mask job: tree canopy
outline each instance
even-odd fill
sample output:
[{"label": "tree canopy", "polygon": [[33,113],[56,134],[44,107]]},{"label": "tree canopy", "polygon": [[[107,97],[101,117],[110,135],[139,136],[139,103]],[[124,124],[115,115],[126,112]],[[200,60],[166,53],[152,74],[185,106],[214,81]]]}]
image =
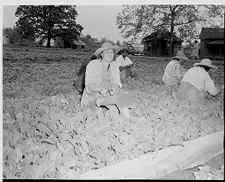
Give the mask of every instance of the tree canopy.
[{"label": "tree canopy", "polygon": [[[144,38],[146,36],[157,30],[169,30],[171,37],[171,53],[173,48],[172,36],[174,33],[183,39],[187,39],[196,38],[199,33],[199,26],[201,26],[200,22],[201,23],[211,22],[212,25],[214,21],[210,21],[209,17],[212,17],[212,14],[216,16],[221,18],[221,10],[218,10],[217,6],[208,6],[186,5],[127,5],[129,6],[124,6],[124,8],[118,15],[116,19],[118,27],[124,38],[130,38],[133,40]],[[220,8],[224,6],[219,6]]]},{"label": "tree canopy", "polygon": [[4,27],[3,32],[9,36],[9,42],[11,43],[15,43],[22,39],[22,37],[20,33],[19,32],[18,28],[16,27],[12,27],[14,28],[5,28]]},{"label": "tree canopy", "polygon": [[69,41],[76,40],[80,35],[83,29],[81,25],[76,23],[76,18],[78,14],[76,10],[76,6],[60,5],[59,6],[55,5],[41,5],[37,6],[29,5],[22,5],[17,8],[15,15],[19,18],[16,24],[20,30],[24,38],[31,37],[40,37],[43,39],[47,39],[47,47],[50,47],[50,40],[58,35],[62,36],[65,41]]}]

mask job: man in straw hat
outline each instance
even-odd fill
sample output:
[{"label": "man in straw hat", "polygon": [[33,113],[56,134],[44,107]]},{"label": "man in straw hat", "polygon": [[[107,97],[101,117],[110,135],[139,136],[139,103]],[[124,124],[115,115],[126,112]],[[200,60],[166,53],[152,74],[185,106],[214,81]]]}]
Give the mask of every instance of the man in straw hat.
[{"label": "man in straw hat", "polygon": [[128,56],[129,52],[130,53],[127,47],[122,47],[118,52],[119,56],[117,57],[115,62],[119,68],[120,72],[120,80],[124,80],[125,82],[126,78],[130,77],[132,78],[137,76],[137,73],[135,69],[134,68],[134,64],[130,59]]},{"label": "man in straw hat", "polygon": [[87,65],[85,79],[85,88],[81,100],[81,107],[84,109],[90,108],[95,111],[96,106],[105,106],[107,107],[111,105],[115,105],[120,113],[124,116],[129,118],[130,116],[129,112],[129,108],[132,108],[134,104],[134,98],[132,94],[125,92],[120,89],[120,84],[117,79],[116,79],[119,73],[119,69],[113,63],[114,55],[117,50],[117,46],[113,46],[109,43],[103,43],[101,47],[97,50],[96,50],[95,54],[98,58],[95,60],[93,60]]},{"label": "man in straw hat", "polygon": [[209,94],[213,96],[217,95],[220,91],[219,89],[215,87],[213,80],[210,78],[209,73],[208,73],[210,69],[216,69],[217,67],[213,65],[210,59],[202,59],[200,63],[194,63],[192,68],[189,69],[185,74],[178,88],[176,95],[177,98],[181,100],[186,100],[197,103],[204,101],[208,93]]},{"label": "man in straw hat", "polygon": [[174,86],[178,86],[179,83],[186,71],[181,65],[183,62],[184,61],[188,60],[188,58],[184,55],[183,51],[178,51],[176,56],[172,58],[172,60],[168,63],[166,67],[162,78],[162,82],[166,85]]}]

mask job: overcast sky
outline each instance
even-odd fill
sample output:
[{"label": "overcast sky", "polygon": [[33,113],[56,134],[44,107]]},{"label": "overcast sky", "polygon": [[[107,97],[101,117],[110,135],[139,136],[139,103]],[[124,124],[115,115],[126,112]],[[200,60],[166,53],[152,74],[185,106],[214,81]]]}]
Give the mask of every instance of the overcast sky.
[{"label": "overcast sky", "polygon": [[[70,5],[78,4],[76,9],[78,13],[77,22],[82,25],[84,29],[83,28],[82,34],[86,35],[89,34],[93,37],[100,39],[105,37],[110,40],[116,42],[117,40],[124,41],[117,27],[116,22],[116,17],[122,9],[122,5],[127,4],[128,5],[134,4],[149,4],[149,0],[148,3],[144,3],[144,0],[122,0],[123,4],[117,2],[120,0],[116,0],[110,1],[111,0],[97,1],[83,0],[81,5],[80,3],[81,1],[73,0],[70,4],[66,1],[62,1],[60,0],[58,4],[62,4],[62,2],[66,2],[64,3]],[[13,27],[18,18],[14,16],[17,6],[12,6],[16,4],[22,4],[15,1],[5,0],[0,0],[4,2],[3,6],[3,27]],[[151,0],[151,4],[175,4],[173,3],[180,4],[188,4],[186,3],[195,4],[197,1],[183,0],[173,0],[172,2],[169,0]],[[199,0],[197,4],[224,4],[222,0]],[[50,3],[51,5],[52,0],[46,1],[38,1],[43,3],[41,4],[46,4]],[[29,0],[30,4],[36,4],[37,1],[33,2]],[[53,2],[57,4],[57,0],[54,0]],[[25,5],[28,2],[26,1]],[[92,5],[89,3],[92,2]]]},{"label": "overcast sky", "polygon": [[[106,37],[106,38],[115,42],[118,40],[122,41],[124,40],[119,32],[119,29],[117,28],[116,21],[116,17],[118,14],[122,9],[122,5],[103,5],[99,6],[95,5],[89,6],[91,5],[79,5],[76,7],[77,13],[78,11],[77,23],[81,24],[84,28],[82,32],[85,35],[90,34],[91,36],[96,38],[100,40],[101,38]],[[17,6],[12,6],[6,5],[8,6],[3,6],[3,27],[13,27],[18,19],[15,15],[14,16]]]}]

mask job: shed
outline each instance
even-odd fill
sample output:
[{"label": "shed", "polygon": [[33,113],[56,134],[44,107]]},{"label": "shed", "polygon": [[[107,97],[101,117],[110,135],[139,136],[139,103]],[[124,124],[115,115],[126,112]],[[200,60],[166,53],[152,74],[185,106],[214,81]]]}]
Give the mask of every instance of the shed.
[{"label": "shed", "polygon": [[224,61],[224,28],[205,28],[203,27],[200,34],[200,39],[201,39],[199,56],[202,60],[202,58],[219,59],[223,59]]},{"label": "shed", "polygon": [[86,44],[80,40],[74,40],[73,43],[73,47],[76,48],[80,48],[78,49],[85,48]]},{"label": "shed", "polygon": [[[144,45],[144,49],[143,53],[144,55],[155,56],[169,56],[170,38],[170,32],[166,30],[157,30],[148,36],[142,39],[142,44]],[[174,34],[173,36],[173,55],[177,54],[176,53],[181,47],[182,40],[176,36]]]},{"label": "shed", "polygon": [[9,36],[7,34],[3,33],[3,45],[9,44]]},{"label": "shed", "polygon": [[56,36],[54,40],[54,47],[60,48],[64,48],[64,42],[61,36]]},{"label": "shed", "polygon": [[63,48],[73,48],[77,49],[78,48],[84,48],[86,44],[80,40],[74,40],[71,42],[66,41],[61,37],[63,36],[56,36],[54,40],[54,47]]}]

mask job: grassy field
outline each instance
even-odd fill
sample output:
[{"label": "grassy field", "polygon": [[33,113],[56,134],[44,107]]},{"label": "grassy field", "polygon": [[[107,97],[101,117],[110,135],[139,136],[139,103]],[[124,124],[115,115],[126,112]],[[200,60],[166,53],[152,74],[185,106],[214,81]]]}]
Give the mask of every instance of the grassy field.
[{"label": "grassy field", "polygon": [[[216,97],[211,97],[208,104],[201,106],[186,105],[173,99],[172,92],[162,85],[161,80],[164,69],[171,58],[154,58],[142,56],[130,56],[131,60],[135,62],[138,73],[138,77],[134,79],[128,79],[123,88],[128,89],[135,93],[138,100],[136,108],[131,111],[132,119],[123,121],[116,113],[100,109],[95,113],[80,111],[80,97],[73,87],[73,81],[82,61],[89,58],[93,52],[82,52],[71,49],[39,48],[5,48],[3,50],[3,174],[3,178],[78,178],[81,173],[115,163],[127,158],[132,158],[173,145],[182,145],[182,142],[190,140],[215,132],[224,130],[223,105],[223,93]],[[213,61],[219,68],[210,72],[211,77],[220,88],[224,83],[224,61]],[[190,68],[197,60],[188,60],[183,67]]]}]

